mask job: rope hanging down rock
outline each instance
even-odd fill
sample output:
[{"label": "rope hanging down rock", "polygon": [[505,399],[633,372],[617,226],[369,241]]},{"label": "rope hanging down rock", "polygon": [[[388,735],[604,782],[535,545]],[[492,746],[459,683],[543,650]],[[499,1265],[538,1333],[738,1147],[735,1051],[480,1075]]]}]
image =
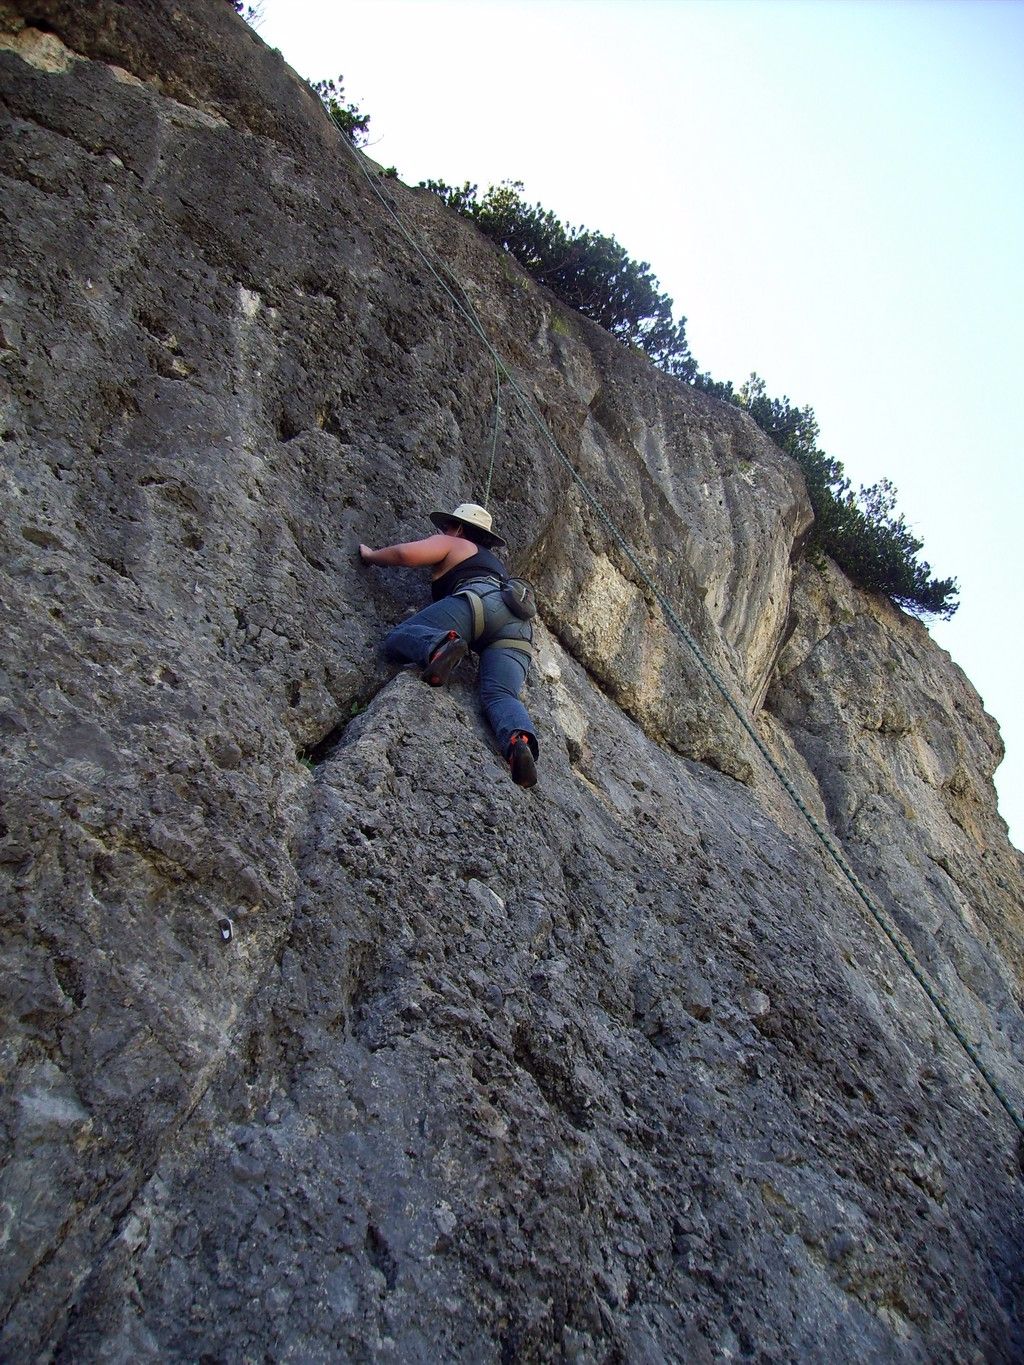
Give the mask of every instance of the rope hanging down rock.
[{"label": "rope hanging down rock", "polygon": [[546,423],[493,346],[459,282],[434,253],[424,249],[405,224],[397,208],[380,187],[357,148],[344,136],[340,139],[353,156],[361,174],[402,235],[479,338],[495,364],[498,387],[494,436],[484,506],[489,496],[496,449],[501,376],[522,405],[542,436],[661,608],[671,628],[693,654],[842,875],[884,935],[888,939],[1021,1137],[1020,1160],[1024,1167],[1024,1116],[1018,1112],[916,961],[913,951],[885,911],[875,902],[829,834],[822,828],[745,714],[726,683],[689,632],[643,564],[552,435]]},{"label": "rope hanging down rock", "polygon": [[484,496],[482,501],[485,508],[489,506],[490,492],[497,450],[500,424],[501,408],[501,372],[495,356],[495,381],[496,385],[495,398],[495,414],[490,461]]}]

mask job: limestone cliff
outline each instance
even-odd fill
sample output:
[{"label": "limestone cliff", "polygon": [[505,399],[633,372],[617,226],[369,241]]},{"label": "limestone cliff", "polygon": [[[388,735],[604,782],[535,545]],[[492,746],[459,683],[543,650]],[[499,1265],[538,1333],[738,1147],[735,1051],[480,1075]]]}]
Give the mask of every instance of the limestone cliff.
[{"label": "limestone cliff", "polygon": [[[518,566],[537,583],[545,619],[528,699],[542,743],[541,785],[529,794],[512,785],[479,720],[470,668],[441,696],[378,658],[379,635],[424,596],[414,573],[367,573],[354,547],[423,534],[428,509],[483,494],[494,397],[492,360],[379,202],[312,94],[220,0],[0,4],[0,370],[3,452],[3,977],[2,1354],[6,1360],[1013,1360],[1024,1354],[1020,1241],[1024,1199],[1012,1127],[800,819],[521,405],[509,402],[491,499]],[[1022,866],[994,806],[999,737],[971,686],[915,620],[796,560],[810,514],[799,473],[743,415],[670,380],[550,297],[429,195],[387,183],[403,218],[457,276],[517,380],[862,877],[899,924],[1018,1109],[1023,1107]]]}]

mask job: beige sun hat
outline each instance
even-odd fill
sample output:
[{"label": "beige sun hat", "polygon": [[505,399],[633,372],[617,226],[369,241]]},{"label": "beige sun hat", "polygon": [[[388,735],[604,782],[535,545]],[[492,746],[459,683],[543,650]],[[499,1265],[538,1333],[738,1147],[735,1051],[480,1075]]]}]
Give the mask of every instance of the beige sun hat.
[{"label": "beige sun hat", "polygon": [[451,512],[435,511],[430,514],[430,520],[440,528],[451,521],[455,521],[461,524],[472,533],[471,538],[478,538],[487,546],[505,546],[507,542],[491,530],[492,522],[491,514],[482,506],[474,503],[462,503]]}]

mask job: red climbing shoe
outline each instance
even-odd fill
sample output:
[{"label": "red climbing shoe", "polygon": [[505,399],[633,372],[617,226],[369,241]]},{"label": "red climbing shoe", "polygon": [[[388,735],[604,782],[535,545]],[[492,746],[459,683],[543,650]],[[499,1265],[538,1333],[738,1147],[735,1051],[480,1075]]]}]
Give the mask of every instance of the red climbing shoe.
[{"label": "red climbing shoe", "polygon": [[507,755],[513,781],[524,788],[531,788],[537,783],[536,767],[528,735],[524,732],[518,732],[511,737]]},{"label": "red climbing shoe", "polygon": [[433,652],[426,667],[420,676],[430,685],[436,687],[446,684],[451,674],[465,656],[468,649],[466,642],[460,638],[457,632],[453,630],[448,632],[444,640]]}]

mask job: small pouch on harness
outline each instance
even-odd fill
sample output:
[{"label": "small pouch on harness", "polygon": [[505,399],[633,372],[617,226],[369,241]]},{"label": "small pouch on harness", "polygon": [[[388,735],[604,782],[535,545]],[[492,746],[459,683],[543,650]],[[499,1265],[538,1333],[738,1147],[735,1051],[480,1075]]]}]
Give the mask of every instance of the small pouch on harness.
[{"label": "small pouch on harness", "polygon": [[501,597],[506,607],[521,620],[530,620],[538,614],[534,589],[525,579],[510,577],[503,580],[501,586]]}]

